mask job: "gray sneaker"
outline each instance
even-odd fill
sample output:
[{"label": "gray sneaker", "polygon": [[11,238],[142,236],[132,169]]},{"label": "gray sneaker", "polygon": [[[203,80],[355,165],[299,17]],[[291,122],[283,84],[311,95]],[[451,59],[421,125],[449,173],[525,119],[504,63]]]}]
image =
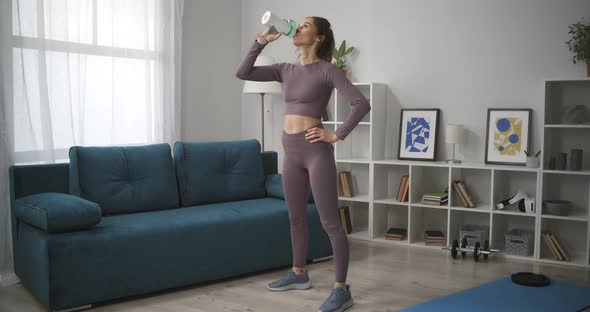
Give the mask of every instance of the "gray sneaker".
[{"label": "gray sneaker", "polygon": [[307,289],[311,287],[311,281],[309,278],[307,270],[304,274],[298,275],[293,271],[289,269],[288,275],[284,277],[267,285],[267,288],[272,291],[282,291],[292,289]]},{"label": "gray sneaker", "polygon": [[346,284],[346,288],[333,288],[331,293],[324,303],[320,307],[318,312],[341,312],[349,308],[353,305],[353,300],[350,291],[350,286]]}]

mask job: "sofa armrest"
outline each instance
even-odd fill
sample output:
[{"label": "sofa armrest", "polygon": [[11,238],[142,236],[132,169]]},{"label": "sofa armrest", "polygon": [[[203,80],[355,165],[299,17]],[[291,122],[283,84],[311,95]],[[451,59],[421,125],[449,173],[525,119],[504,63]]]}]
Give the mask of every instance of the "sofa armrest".
[{"label": "sofa armrest", "polygon": [[91,228],[100,222],[102,216],[100,206],[95,203],[76,196],[60,193],[47,192],[25,196],[15,200],[14,212],[17,219],[49,233],[58,233],[82,230]]},{"label": "sofa armrest", "polygon": [[274,174],[278,173],[277,168],[278,170],[278,153],[275,151],[262,151],[261,154],[261,158],[263,167],[263,171],[265,175]]},{"label": "sofa armrest", "polygon": [[[265,176],[265,187],[267,196],[281,199],[285,199],[283,190],[282,181],[282,174],[269,174]],[[314,202],[313,196],[311,190],[310,191],[308,199],[308,202]]]}]

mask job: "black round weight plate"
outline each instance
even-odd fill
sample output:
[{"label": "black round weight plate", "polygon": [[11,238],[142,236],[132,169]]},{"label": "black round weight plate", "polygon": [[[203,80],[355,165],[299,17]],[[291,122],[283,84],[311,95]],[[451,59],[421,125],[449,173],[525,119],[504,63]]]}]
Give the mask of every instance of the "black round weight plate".
[{"label": "black round weight plate", "polygon": [[[467,239],[465,236],[462,240],[461,244],[461,248],[467,248]],[[463,258],[466,256],[467,252],[463,251],[461,251],[461,254]]]},{"label": "black round weight plate", "polygon": [[[490,241],[486,240],[485,239],[484,244],[483,250],[488,251],[489,251],[490,247],[489,249],[489,242]],[[486,260],[487,260],[489,255],[490,254],[484,254],[483,256],[485,261]]]},{"label": "black round weight plate", "polygon": [[451,252],[452,258],[456,258],[458,253],[458,247],[459,245],[457,240],[454,240],[452,244],[452,247]]},{"label": "black round weight plate", "polygon": [[479,254],[480,248],[480,244],[481,243],[477,242],[476,241],[473,253],[474,261],[478,262],[480,253]]},{"label": "black round weight plate", "polygon": [[550,278],[542,274],[537,274],[529,272],[519,272],[511,275],[512,282],[525,286],[540,287],[549,285],[551,282]]}]

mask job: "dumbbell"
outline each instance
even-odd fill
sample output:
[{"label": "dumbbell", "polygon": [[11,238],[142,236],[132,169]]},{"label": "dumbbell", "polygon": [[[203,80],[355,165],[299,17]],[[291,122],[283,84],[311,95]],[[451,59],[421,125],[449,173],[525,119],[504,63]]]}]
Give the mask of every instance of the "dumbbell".
[{"label": "dumbbell", "polygon": [[500,250],[494,249],[490,249],[489,242],[487,239],[485,242],[482,250],[479,240],[475,245],[473,249],[467,247],[467,239],[463,238],[460,248],[458,240],[454,240],[451,247],[445,246],[442,247],[443,250],[451,250],[451,254],[452,258],[456,258],[459,250],[464,258],[468,252],[474,253],[473,254],[474,261],[479,262],[479,256],[483,254],[485,260],[487,260],[490,254],[500,252]]}]

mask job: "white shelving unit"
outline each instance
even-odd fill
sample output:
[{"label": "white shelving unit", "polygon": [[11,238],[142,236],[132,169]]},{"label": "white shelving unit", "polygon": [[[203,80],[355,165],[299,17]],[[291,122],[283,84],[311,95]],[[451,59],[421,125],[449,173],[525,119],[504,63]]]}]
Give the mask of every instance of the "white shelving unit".
[{"label": "white shelving unit", "polygon": [[[372,203],[373,225],[370,239],[389,243],[431,248],[440,250],[440,246],[425,246],[423,238],[424,230],[441,230],[446,236],[448,246],[455,239],[459,240],[460,229],[465,225],[474,225],[486,227],[488,239],[492,248],[505,249],[505,233],[512,228],[524,229],[535,231],[536,214],[529,214],[522,212],[513,205],[501,210],[495,209],[495,203],[516,193],[520,189],[525,190],[529,196],[536,198],[540,169],[497,165],[487,165],[483,163],[469,163],[449,164],[442,161],[431,162],[398,160],[374,160],[374,199]],[[476,208],[464,208],[452,186],[452,181],[460,179],[467,185],[476,201]],[[449,189],[449,199],[446,205],[438,206],[421,204],[420,199],[424,193]],[[410,175],[409,202],[399,203],[395,199],[401,178],[405,173]],[[390,241],[382,238],[389,227],[404,227],[408,229],[408,241]],[[506,257],[521,258],[533,260],[535,256],[534,252],[527,257],[502,255]]]},{"label": "white shelving unit", "polygon": [[[399,125],[394,125],[391,131],[386,131],[386,115],[393,113],[393,120],[399,118],[399,107],[386,107],[386,85],[378,83],[354,83],[370,100],[372,110],[344,141],[340,141],[335,144],[337,171],[351,171],[353,198],[343,197],[340,189],[339,204],[350,206],[353,233],[349,234],[350,238],[441,250],[440,246],[428,246],[424,244],[423,233],[424,229],[441,230],[446,236],[448,246],[455,239],[459,239],[459,232],[463,225],[477,225],[487,227],[491,247],[504,251],[496,256],[586,267],[590,267],[590,154],[590,125],[566,125],[555,119],[563,108],[555,108],[556,103],[568,105],[585,98],[585,105],[590,106],[590,79],[547,81],[543,144],[541,156],[541,164],[548,162],[544,156],[566,148],[584,148],[584,165],[581,171],[561,171],[544,168],[532,168],[517,166],[490,165],[483,162],[465,162],[457,164],[450,164],[443,161],[411,161],[394,159],[396,155],[388,155],[385,150],[386,142],[397,142]],[[525,257],[505,254],[505,233],[514,228],[534,231],[533,252]],[[522,190],[535,200],[535,214],[522,213],[514,204],[502,210],[495,209],[496,203],[515,194],[518,190]],[[572,258],[569,262],[552,260],[541,236],[542,230],[551,230]],[[542,213],[542,200],[568,198],[575,203],[573,213],[567,216],[555,216]],[[329,106],[335,120],[323,122],[334,131],[347,115],[351,105],[340,95],[335,93]],[[452,187],[452,180],[461,179],[468,186],[477,203],[476,208],[464,208]],[[449,190],[449,200],[445,206],[424,205],[420,203],[421,196],[426,192],[440,191]],[[395,200],[402,175],[410,175],[409,202],[400,202]],[[403,241],[384,240],[384,235],[389,227],[405,227],[408,231],[407,239]]]},{"label": "white shelving unit", "polygon": [[[556,79],[545,81],[545,100],[543,120],[543,150],[541,159],[542,167],[540,194],[540,200],[558,199],[571,201],[573,207],[569,214],[564,216],[552,215],[541,209],[537,225],[540,232],[550,229],[571,258],[569,262],[555,260],[540,235],[537,237],[540,248],[538,259],[543,262],[563,264],[570,264],[579,266],[590,267],[590,153],[590,124],[571,124],[564,118],[568,109],[574,105],[583,105],[590,111],[590,79]],[[579,148],[584,150],[582,170],[578,171],[570,171],[570,152],[571,148]],[[550,158],[561,152],[568,154],[566,170],[549,169],[549,162]]]},{"label": "white shelving unit", "polygon": [[[349,206],[353,230],[349,236],[352,238],[366,240],[372,239],[372,212],[373,197],[372,192],[373,184],[369,181],[373,181],[373,160],[382,158],[384,153],[384,147],[381,139],[383,134],[375,131],[385,128],[386,118],[385,114],[386,92],[386,85],[380,83],[370,82],[366,83],[356,82],[354,84],[370,102],[371,110],[346,138],[346,139],[335,144],[335,155],[338,172],[343,171],[351,171],[353,197],[349,198],[342,196],[342,192],[339,187],[339,204]],[[350,111],[351,107],[347,99],[336,90],[328,106],[329,120],[322,123],[334,131],[344,122]]]}]

